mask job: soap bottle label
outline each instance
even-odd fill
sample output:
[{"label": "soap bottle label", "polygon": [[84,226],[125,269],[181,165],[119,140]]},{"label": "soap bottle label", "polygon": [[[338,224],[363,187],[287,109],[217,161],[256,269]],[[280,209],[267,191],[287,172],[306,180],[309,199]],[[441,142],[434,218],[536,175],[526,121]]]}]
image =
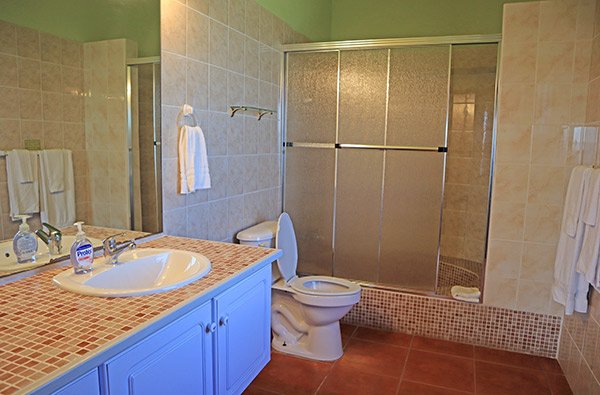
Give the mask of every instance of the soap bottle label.
[{"label": "soap bottle label", "polygon": [[26,256],[33,256],[37,251],[37,240],[33,237],[20,237],[17,241],[17,245],[21,255]]},{"label": "soap bottle label", "polygon": [[77,263],[81,266],[85,267],[91,265],[93,261],[93,248],[91,244],[86,244],[79,246],[76,250],[76,257]]}]

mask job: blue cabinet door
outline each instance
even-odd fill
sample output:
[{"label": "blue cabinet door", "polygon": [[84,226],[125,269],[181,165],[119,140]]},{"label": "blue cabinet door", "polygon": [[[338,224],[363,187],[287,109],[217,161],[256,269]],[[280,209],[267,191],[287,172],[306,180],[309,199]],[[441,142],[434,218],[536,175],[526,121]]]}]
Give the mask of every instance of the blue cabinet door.
[{"label": "blue cabinet door", "polygon": [[151,335],[126,351],[104,364],[108,393],[112,395],[121,394],[210,394],[214,392],[213,381],[212,340],[213,334],[209,329],[212,322],[212,307],[210,301],[195,310]]},{"label": "blue cabinet door", "polygon": [[98,371],[97,369],[93,369],[93,370],[85,374],[59,390],[53,393],[53,395],[100,395],[100,387]]},{"label": "blue cabinet door", "polygon": [[239,394],[246,388],[270,359],[270,331],[271,269],[269,265],[215,298],[216,315],[218,324],[217,337],[216,377],[218,394]]}]

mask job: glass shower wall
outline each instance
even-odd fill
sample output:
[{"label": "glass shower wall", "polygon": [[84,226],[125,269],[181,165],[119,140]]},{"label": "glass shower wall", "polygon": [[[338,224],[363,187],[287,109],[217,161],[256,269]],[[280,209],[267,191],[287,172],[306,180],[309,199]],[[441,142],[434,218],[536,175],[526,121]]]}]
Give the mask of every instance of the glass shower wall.
[{"label": "glass shower wall", "polygon": [[[455,46],[447,44],[396,48],[343,50],[287,53],[286,78],[284,177],[284,208],[294,221],[299,249],[298,272],[329,275],[389,286],[434,293],[438,281],[444,187],[456,188],[456,180],[474,179],[475,185],[467,187],[467,197],[473,195],[471,211],[465,210],[465,222],[485,217],[483,231],[479,222],[468,242],[486,240],[487,211],[475,211],[475,207],[487,206],[489,187],[490,161],[494,96],[495,70],[480,66],[479,54],[468,50],[479,46]],[[445,182],[446,156],[462,160],[465,152],[472,153],[479,143],[487,156],[481,156],[477,166],[472,160],[459,169],[454,163],[452,170],[466,171],[467,175],[452,174],[455,183]],[[449,115],[450,111],[463,114],[471,108],[473,121],[485,118],[485,128],[472,128],[470,139],[465,140],[464,130],[459,130],[460,119]],[[476,95],[473,103],[468,102],[471,84],[487,84],[487,73],[493,73],[492,91]],[[437,151],[448,144],[448,122],[453,122],[452,154]],[[455,229],[444,220],[445,241],[452,241]],[[444,204],[444,215],[456,199],[451,191],[452,202]],[[465,227],[463,237],[463,251],[469,233]],[[473,79],[462,75],[477,74]]]},{"label": "glass shower wall", "polygon": [[486,246],[493,143],[493,134],[498,44],[479,44],[477,45],[454,45],[452,55],[450,112],[447,166],[440,252],[440,273],[437,294],[449,294],[452,285],[473,286],[480,287]]}]

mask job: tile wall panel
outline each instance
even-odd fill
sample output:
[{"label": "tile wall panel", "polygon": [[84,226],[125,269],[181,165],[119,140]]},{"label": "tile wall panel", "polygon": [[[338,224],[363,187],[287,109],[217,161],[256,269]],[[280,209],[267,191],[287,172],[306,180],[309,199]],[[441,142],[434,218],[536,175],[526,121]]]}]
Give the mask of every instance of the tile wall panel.
[{"label": "tile wall panel", "polygon": [[[237,231],[262,221],[276,219],[281,209],[281,165],[280,114],[264,116],[260,122],[253,116],[237,113],[234,118],[229,117],[229,105],[246,105],[280,109],[280,75],[282,56],[281,43],[307,42],[306,38],[294,31],[285,23],[252,0],[189,1],[161,0],[162,85],[163,187],[163,229],[168,234],[221,241],[234,242]],[[212,183],[211,188],[184,195],[177,194],[177,145],[178,133],[177,116],[184,102],[191,105],[205,135]]]}]

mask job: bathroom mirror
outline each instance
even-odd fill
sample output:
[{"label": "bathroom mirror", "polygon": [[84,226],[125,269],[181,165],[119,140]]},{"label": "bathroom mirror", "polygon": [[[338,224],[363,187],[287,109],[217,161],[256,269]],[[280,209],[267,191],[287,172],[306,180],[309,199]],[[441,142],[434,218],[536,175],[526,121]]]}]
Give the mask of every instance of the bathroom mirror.
[{"label": "bathroom mirror", "polygon": [[[40,168],[35,177],[41,188],[45,188],[41,179],[62,165],[66,171],[60,171],[63,189],[49,193],[63,193],[67,197],[57,203],[40,189],[39,208],[35,206],[29,224],[32,231],[42,228],[43,217],[50,224],[63,229],[65,235],[73,235],[72,221],[84,221],[91,237],[100,238],[125,230],[131,238],[162,231],[160,127],[160,0],[63,0],[50,2],[45,0],[0,0],[0,147],[0,241],[3,259],[12,253],[12,239],[18,230],[19,222],[13,222],[11,216],[22,202],[18,190],[23,181],[7,172],[7,152],[14,149],[27,149],[34,152],[32,163]],[[39,161],[49,149],[64,149],[60,162]],[[0,266],[0,277],[15,270],[3,271]]]}]

